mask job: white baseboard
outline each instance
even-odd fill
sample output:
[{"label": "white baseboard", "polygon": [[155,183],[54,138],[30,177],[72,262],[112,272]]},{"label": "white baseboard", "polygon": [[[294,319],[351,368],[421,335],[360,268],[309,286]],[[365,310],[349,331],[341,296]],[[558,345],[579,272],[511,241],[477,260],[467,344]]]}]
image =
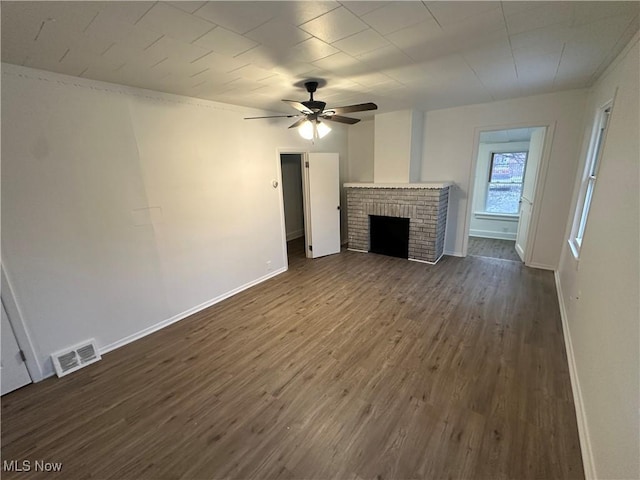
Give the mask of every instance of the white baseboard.
[{"label": "white baseboard", "polygon": [[481,230],[470,229],[469,236],[477,237],[481,238],[498,239],[514,241],[516,240],[516,233],[500,232]]},{"label": "white baseboard", "polygon": [[409,258],[408,260],[410,261],[427,264],[432,265],[433,265],[437,264],[444,254],[442,254],[433,262],[422,260]]},{"label": "white baseboard", "polygon": [[304,229],[300,229],[286,234],[286,241],[288,241],[296,239],[304,236],[306,234],[305,233]]},{"label": "white baseboard", "polygon": [[525,265],[528,267],[552,271],[555,273],[557,267],[553,266],[544,264],[536,263],[530,263]]},{"label": "white baseboard", "polygon": [[202,310],[220,302],[232,296],[278,275],[286,271],[288,267],[283,267],[255,280],[234,289],[174,316],[168,319],[162,321],[138,332],[128,336],[122,339],[100,348],[100,353],[104,354],[135,341],[181,320]]},{"label": "white baseboard", "polygon": [[569,329],[567,313],[559,275],[556,269],[554,275],[561,317],[563,333],[568,362],[577,423],[585,476],[585,480],[595,480],[596,476],[595,465],[591,445],[580,385],[576,367],[573,347]]}]

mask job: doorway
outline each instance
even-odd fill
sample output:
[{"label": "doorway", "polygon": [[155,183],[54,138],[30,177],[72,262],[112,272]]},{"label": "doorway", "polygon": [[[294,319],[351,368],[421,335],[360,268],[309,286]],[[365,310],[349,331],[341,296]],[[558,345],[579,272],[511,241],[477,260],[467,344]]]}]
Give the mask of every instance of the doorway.
[{"label": "doorway", "polygon": [[303,153],[281,153],[280,158],[282,177],[282,190],[284,209],[284,216],[287,250],[287,256],[289,264],[296,259],[305,257],[305,231],[304,208],[303,185]]},{"label": "doorway", "polygon": [[[312,153],[282,152],[278,155],[283,205],[281,212],[284,225],[285,251],[288,261],[299,256],[302,243],[305,258],[315,258],[340,253],[340,166],[338,153]],[[274,182],[274,187],[278,187],[278,183]]]},{"label": "doorway", "polygon": [[467,244],[467,255],[486,257],[517,262],[527,263],[527,246],[539,168],[541,162],[546,130],[546,127],[527,127],[500,130],[482,131],[479,136],[475,166],[475,173],[472,179],[472,194]]}]

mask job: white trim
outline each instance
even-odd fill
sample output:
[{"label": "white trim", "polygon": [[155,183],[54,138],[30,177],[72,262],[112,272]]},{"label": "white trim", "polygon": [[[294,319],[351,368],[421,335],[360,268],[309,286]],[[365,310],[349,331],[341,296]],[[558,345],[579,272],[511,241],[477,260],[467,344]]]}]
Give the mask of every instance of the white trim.
[{"label": "white trim", "polygon": [[554,275],[559,305],[564,339],[572,388],[578,430],[585,476],[586,480],[596,479],[596,473],[595,466],[589,433],[587,426],[587,420],[579,380],[572,343],[568,322],[568,318],[558,270],[555,270]]},{"label": "white trim", "polygon": [[443,253],[443,255],[452,256],[462,258],[463,258],[467,255],[465,255],[461,252],[457,251],[449,251],[445,250]]},{"label": "white trim", "polygon": [[470,229],[469,236],[481,238],[497,239],[515,241],[516,239],[516,233],[504,232],[500,232],[484,230]]},{"label": "white trim", "polygon": [[479,219],[484,219],[505,221],[518,222],[521,215],[517,214],[496,213],[492,212],[478,212],[474,212],[474,216]]},{"label": "white trim", "polygon": [[24,321],[24,317],[13,293],[13,288],[7,272],[4,265],[0,268],[1,272],[1,279],[2,301],[4,303],[6,311],[15,334],[18,345],[25,355],[25,364],[33,382],[38,382],[50,376],[45,373],[43,367],[39,361],[32,337],[27,326]]},{"label": "white trim", "polygon": [[555,272],[555,271],[557,267],[552,265],[545,264],[539,263],[525,263],[525,266],[532,268],[547,270]]},{"label": "white trim", "polygon": [[370,253],[367,251],[358,249],[348,248],[346,249],[349,251],[351,251],[361,253]]},{"label": "white trim", "polygon": [[214,298],[189,309],[183,312],[115,342],[100,348],[100,353],[105,354],[115,349],[119,348],[162,329],[168,326],[205,309],[245,290],[287,271],[288,267],[285,266],[264,276],[240,286]]},{"label": "white trim", "polygon": [[437,264],[444,254],[442,254],[433,262],[422,260],[409,258],[408,260],[410,261],[427,264],[432,265],[433,265]]}]

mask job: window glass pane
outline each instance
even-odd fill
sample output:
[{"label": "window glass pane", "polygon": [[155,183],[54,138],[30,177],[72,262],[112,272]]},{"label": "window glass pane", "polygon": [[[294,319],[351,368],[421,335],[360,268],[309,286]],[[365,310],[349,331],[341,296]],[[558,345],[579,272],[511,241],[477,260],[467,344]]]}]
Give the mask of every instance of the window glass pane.
[{"label": "window glass pane", "polygon": [[526,159],[527,152],[515,152],[511,153],[494,153],[492,156],[492,161],[489,181],[492,183],[522,183],[525,169]]},{"label": "window glass pane", "polygon": [[506,184],[498,182],[494,183],[489,183],[486,202],[486,212],[495,213],[511,213],[515,214],[519,213],[519,203],[523,184],[519,183]]}]

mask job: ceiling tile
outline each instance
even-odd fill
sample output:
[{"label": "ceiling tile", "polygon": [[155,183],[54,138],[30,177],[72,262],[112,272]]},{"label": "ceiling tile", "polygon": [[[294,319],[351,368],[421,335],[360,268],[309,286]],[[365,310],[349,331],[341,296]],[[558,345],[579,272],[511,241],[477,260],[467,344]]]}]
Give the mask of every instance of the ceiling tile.
[{"label": "ceiling tile", "polygon": [[160,38],[163,34],[144,28],[135,26],[132,24],[104,14],[104,11],[100,13],[84,32],[88,37],[98,39],[107,43],[116,43],[127,44],[134,48],[145,48]]},{"label": "ceiling tile", "polygon": [[518,83],[524,88],[528,88],[532,86],[538,86],[543,84],[550,78],[554,78],[558,69],[560,58],[560,54],[546,54],[538,56],[530,56],[523,58],[516,58],[516,64],[518,79]]},{"label": "ceiling tile", "polygon": [[245,36],[261,44],[278,49],[281,49],[293,46],[311,37],[308,33],[289,23],[279,19],[273,19],[256,28],[245,34]]},{"label": "ceiling tile", "polygon": [[454,36],[463,41],[470,40],[472,45],[474,37],[484,37],[493,32],[498,31],[504,31],[506,35],[506,27],[503,15],[501,9],[491,9],[475,15],[475,16],[463,19],[451,24],[443,25],[444,32]]},{"label": "ceiling tile", "polygon": [[395,2],[362,16],[362,20],[381,34],[385,35],[410,26],[420,23],[425,24],[425,28],[429,28],[429,25],[437,26],[437,23],[422,2]]},{"label": "ceiling tile", "polygon": [[163,34],[178,40],[187,42],[191,42],[204,34],[215,26],[205,20],[190,15],[183,11],[164,3],[158,2],[137,22],[137,25]]},{"label": "ceiling tile", "polygon": [[510,35],[510,42],[514,52],[520,55],[525,55],[529,53],[532,55],[538,55],[548,53],[558,53],[563,50],[564,43],[570,39],[573,33],[571,29],[565,25],[558,24],[529,31],[514,35]]},{"label": "ceiling tile", "polygon": [[494,1],[462,1],[458,2],[436,1],[432,1],[425,4],[428,9],[435,17],[440,25],[445,26],[460,22],[460,21],[467,20],[492,10],[500,9],[501,3]]},{"label": "ceiling tile", "polygon": [[289,50],[288,55],[288,61],[310,63],[330,55],[337,53],[338,49],[316,38],[313,37],[298,44]]},{"label": "ceiling tile", "polygon": [[257,27],[277,15],[281,7],[278,2],[257,2],[235,1],[209,1],[193,14],[240,34],[243,34]]},{"label": "ceiling tile", "polygon": [[278,13],[281,19],[290,23],[293,25],[300,25],[320,16],[341,6],[340,3],[336,1],[317,1],[298,1],[287,4],[288,8],[282,8]]},{"label": "ceiling tile", "polygon": [[623,15],[628,17],[640,14],[640,2],[636,1],[589,1],[587,2],[577,2],[573,4],[574,10],[574,25],[578,26],[598,21],[610,17]]},{"label": "ceiling tile", "polygon": [[546,2],[541,6],[516,13],[507,17],[506,20],[509,34],[513,35],[532,30],[557,24],[570,26],[573,20],[573,9],[572,2]]},{"label": "ceiling tile", "polygon": [[217,27],[209,31],[195,41],[194,44],[213,51],[220,54],[230,56],[235,56],[247,51],[259,44],[241,35],[235,33],[222,27]]},{"label": "ceiling tile", "polygon": [[355,56],[363,54],[389,45],[389,42],[383,37],[372,29],[368,29],[333,43],[333,46],[350,55]]},{"label": "ceiling tile", "polygon": [[89,2],[99,5],[100,13],[101,16],[117,22],[126,22],[134,25],[144,14],[152,8],[155,2],[151,1],[103,1],[101,2]]},{"label": "ceiling tile", "polygon": [[205,1],[171,1],[167,3],[188,13],[192,14],[208,2]]},{"label": "ceiling tile", "polygon": [[274,75],[275,73],[265,69],[263,69],[253,65],[247,65],[238,69],[228,72],[233,75],[236,75],[244,79],[251,80],[258,80],[265,79]]},{"label": "ceiling tile", "polygon": [[443,38],[444,34],[441,29],[430,21],[426,21],[397,31],[387,35],[386,38],[399,48],[404,49],[420,46],[430,42],[438,38]]},{"label": "ceiling tile", "polygon": [[412,59],[405,54],[399,49],[393,45],[388,46],[357,56],[357,59],[369,65],[373,69],[380,71],[387,69],[414,63]]},{"label": "ceiling tile", "polygon": [[206,55],[210,50],[197,45],[178,41],[166,36],[164,36],[150,47],[144,50],[145,54],[160,57],[166,57],[182,61],[188,63],[192,62]]},{"label": "ceiling tile", "polygon": [[366,14],[390,4],[393,2],[385,1],[342,1],[342,5],[356,15],[361,17]]},{"label": "ceiling tile", "polygon": [[343,7],[340,7],[325,14],[300,26],[303,30],[328,43],[332,43],[361,31],[367,29],[367,25],[356,16]]},{"label": "ceiling tile", "polygon": [[335,54],[313,62],[316,67],[335,73],[339,73],[343,76],[349,76],[357,72],[361,72],[367,69],[366,64],[363,64],[354,58],[342,52],[339,52]]},{"label": "ceiling tile", "polygon": [[274,69],[280,65],[280,59],[284,56],[280,55],[275,55],[271,49],[262,45],[257,46],[238,55],[234,58],[245,64],[253,64],[266,69]]},{"label": "ceiling tile", "polygon": [[290,62],[285,64],[276,66],[272,70],[284,76],[290,76],[295,77],[308,73],[316,68],[313,64],[309,63],[299,62]]},{"label": "ceiling tile", "polygon": [[191,62],[195,65],[209,68],[216,71],[230,72],[244,66],[248,63],[237,58],[222,55],[214,52],[208,54]]}]

